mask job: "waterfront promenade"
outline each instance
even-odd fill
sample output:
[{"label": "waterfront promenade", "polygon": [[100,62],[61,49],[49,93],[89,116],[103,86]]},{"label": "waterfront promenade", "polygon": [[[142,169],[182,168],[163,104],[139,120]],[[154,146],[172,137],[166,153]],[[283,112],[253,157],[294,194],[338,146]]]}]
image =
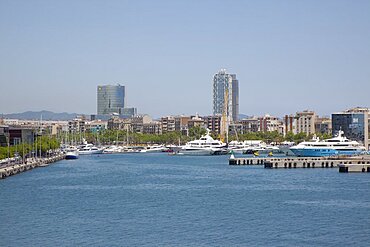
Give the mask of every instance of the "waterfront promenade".
[{"label": "waterfront promenade", "polygon": [[6,164],[2,164],[0,168],[0,179],[3,179],[10,176],[39,167],[44,167],[50,165],[50,164],[64,159],[65,157],[66,156],[62,153],[58,153],[49,157],[39,158],[28,158],[25,163],[18,164],[15,162],[11,162]]}]

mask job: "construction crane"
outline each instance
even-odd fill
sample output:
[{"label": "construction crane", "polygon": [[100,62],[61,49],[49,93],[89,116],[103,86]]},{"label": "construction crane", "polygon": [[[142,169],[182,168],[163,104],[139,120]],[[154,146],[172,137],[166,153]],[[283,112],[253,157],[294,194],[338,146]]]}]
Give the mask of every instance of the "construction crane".
[{"label": "construction crane", "polygon": [[227,85],[225,82],[224,99],[224,103],[222,115],[221,120],[221,141],[224,142],[228,143],[228,119],[229,121],[228,117],[229,113],[228,109],[229,93],[229,88],[228,90],[229,85],[227,82]]}]

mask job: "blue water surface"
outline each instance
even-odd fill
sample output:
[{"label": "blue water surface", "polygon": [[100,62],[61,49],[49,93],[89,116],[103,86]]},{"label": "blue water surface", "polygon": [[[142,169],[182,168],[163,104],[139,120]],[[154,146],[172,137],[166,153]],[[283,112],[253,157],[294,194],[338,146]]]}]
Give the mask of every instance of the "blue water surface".
[{"label": "blue water surface", "polygon": [[81,156],[79,160],[61,161],[48,167],[35,169],[0,181],[0,246],[370,246],[370,173],[346,174],[339,173],[337,168],[333,169],[318,168],[312,169],[265,169],[261,166],[228,166],[228,156],[199,157],[171,156],[164,154],[123,154],[115,155]]}]

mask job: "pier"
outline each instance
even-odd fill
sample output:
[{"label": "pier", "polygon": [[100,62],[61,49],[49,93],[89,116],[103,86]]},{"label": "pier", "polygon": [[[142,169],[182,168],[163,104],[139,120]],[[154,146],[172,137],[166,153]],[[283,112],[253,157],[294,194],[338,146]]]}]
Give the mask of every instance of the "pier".
[{"label": "pier", "polygon": [[65,154],[58,154],[53,156],[45,158],[39,158],[37,159],[33,158],[27,159],[27,162],[23,164],[13,164],[3,167],[0,168],[0,179],[3,179],[10,176],[39,167],[45,167],[57,161],[62,160],[65,158]]},{"label": "pier", "polygon": [[365,155],[363,156],[343,157],[339,156],[335,157],[298,157],[276,158],[267,157],[263,158],[236,158],[232,155],[229,160],[229,165],[262,165],[266,168],[307,168],[339,168],[339,172],[370,172],[370,155]]}]

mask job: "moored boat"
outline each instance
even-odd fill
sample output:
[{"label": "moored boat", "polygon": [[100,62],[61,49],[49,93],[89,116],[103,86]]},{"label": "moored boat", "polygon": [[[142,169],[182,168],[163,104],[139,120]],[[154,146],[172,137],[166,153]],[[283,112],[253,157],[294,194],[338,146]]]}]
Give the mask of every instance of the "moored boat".
[{"label": "moored boat", "polygon": [[76,147],[70,147],[66,149],[65,150],[65,159],[69,160],[70,159],[78,159],[79,155],[79,153]]},{"label": "moored boat", "polygon": [[261,140],[246,140],[242,142],[233,141],[229,143],[229,148],[230,152],[234,153],[243,154],[255,154],[256,152],[266,154],[268,154],[272,152],[274,153],[278,153],[279,152],[279,148],[277,146],[269,145],[264,142]]},{"label": "moored boat", "polygon": [[81,146],[80,147],[78,150],[79,154],[82,155],[100,154],[104,153],[103,152],[103,149],[97,147],[92,144],[85,144]]},{"label": "moored boat", "polygon": [[169,149],[163,145],[160,145],[156,144],[154,145],[148,146],[145,148],[140,150],[141,153],[156,153],[165,152]]},{"label": "moored boat", "polygon": [[182,146],[178,153],[178,154],[183,155],[212,155],[227,154],[228,152],[226,146],[226,144],[218,140],[214,140],[210,135],[210,131],[208,130],[207,129],[207,134],[201,137],[200,139],[191,141]]},{"label": "moored boat", "polygon": [[348,155],[346,156],[358,155],[366,153],[366,148],[356,141],[350,141],[344,136],[344,132],[340,130],[337,135],[333,138],[328,139],[321,141],[317,138],[315,138],[311,141],[302,142],[297,145],[290,148],[290,149],[296,156],[305,157],[320,157],[340,155]]}]

